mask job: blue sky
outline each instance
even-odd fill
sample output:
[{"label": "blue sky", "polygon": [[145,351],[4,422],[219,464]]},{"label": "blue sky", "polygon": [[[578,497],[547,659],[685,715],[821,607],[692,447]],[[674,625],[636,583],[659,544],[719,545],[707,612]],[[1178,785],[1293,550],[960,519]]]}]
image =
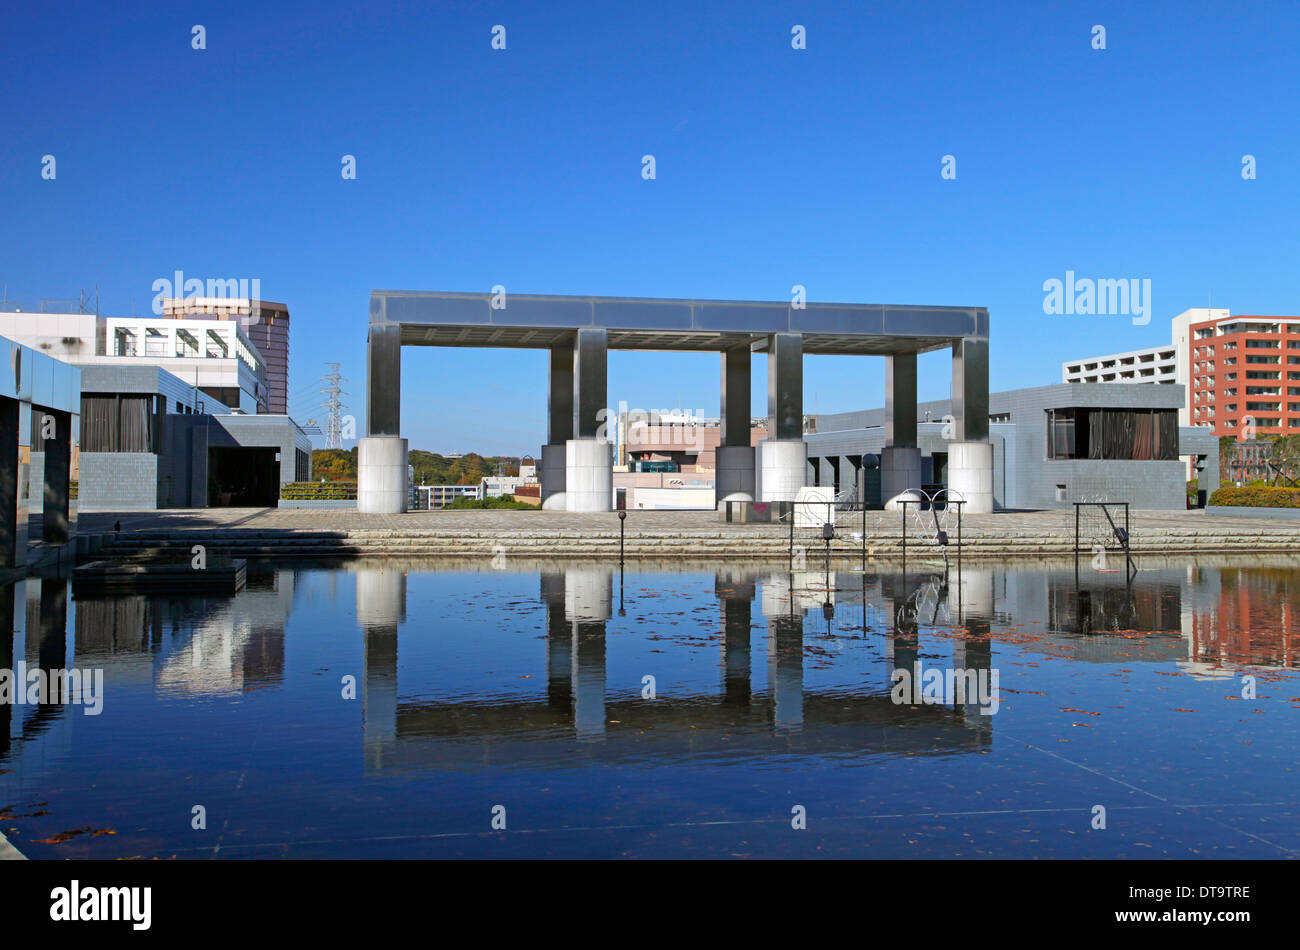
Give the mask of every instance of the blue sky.
[{"label": "blue sky", "polygon": [[[148,312],[153,281],[181,269],[188,277],[260,278],[263,296],[291,306],[291,411],[321,418],[316,382],[328,360],[341,362],[352,413],[364,421],[366,303],[371,289],[457,290],[781,300],[802,283],[810,300],[988,306],[995,390],[1058,382],[1061,359],[1166,343],[1170,316],[1209,301],[1238,313],[1298,314],[1300,123],[1296,120],[1300,6],[1294,3],[470,3],[316,4],[309,10],[237,3],[7,5],[0,19],[4,133],[0,138],[0,279],[11,299],[68,298],[98,283],[103,313]],[[545,353],[538,351],[405,349],[402,424],[413,448],[517,454],[537,451],[545,436]],[[714,355],[614,353],[610,357],[610,403],[717,411],[719,366]],[[1082,277],[1151,279],[1154,317],[1142,327],[1126,316],[1044,315],[1042,282],[1070,270]],[[805,370],[805,410],[841,411],[883,404],[882,359],[809,356]],[[921,357],[921,399],[946,397],[951,383],[946,353]],[[763,360],[755,361],[754,413],[766,412]],[[342,155],[356,155],[357,180],[341,179]],[[657,179],[641,179],[641,155],[656,156]],[[507,50],[491,50],[493,25],[506,26]],[[794,24],[807,28],[807,50],[790,48]],[[192,25],[205,26],[207,49],[191,50]],[[956,180],[941,179],[941,157],[956,156]],[[57,179],[41,179],[44,154],[56,156]],[[1242,180],[1244,154],[1256,156],[1258,178]],[[1106,26],[1106,50],[1092,49],[1093,25]]]}]

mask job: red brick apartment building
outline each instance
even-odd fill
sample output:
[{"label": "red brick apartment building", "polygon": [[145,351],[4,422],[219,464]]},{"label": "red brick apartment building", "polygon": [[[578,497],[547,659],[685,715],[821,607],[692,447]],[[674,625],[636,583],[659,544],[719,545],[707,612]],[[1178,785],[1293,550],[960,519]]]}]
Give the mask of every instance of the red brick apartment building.
[{"label": "red brick apartment building", "polygon": [[1188,395],[1191,425],[1211,425],[1216,435],[1248,439],[1300,433],[1300,317],[1238,315],[1191,324],[1188,343],[1189,379]]}]

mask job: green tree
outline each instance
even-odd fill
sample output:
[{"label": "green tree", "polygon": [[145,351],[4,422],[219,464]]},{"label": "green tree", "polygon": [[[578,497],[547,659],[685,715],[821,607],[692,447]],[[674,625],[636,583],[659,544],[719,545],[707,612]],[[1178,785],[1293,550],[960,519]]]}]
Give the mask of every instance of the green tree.
[{"label": "green tree", "polygon": [[312,477],[314,481],[355,481],[357,477],[357,450],[354,446],[351,450],[331,449],[318,449],[312,451]]}]

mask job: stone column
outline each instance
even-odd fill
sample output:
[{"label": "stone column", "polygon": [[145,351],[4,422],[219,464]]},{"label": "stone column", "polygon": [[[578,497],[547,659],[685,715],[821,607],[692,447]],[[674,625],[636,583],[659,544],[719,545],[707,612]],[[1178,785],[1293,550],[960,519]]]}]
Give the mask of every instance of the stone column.
[{"label": "stone column", "polygon": [[0,568],[25,567],[27,554],[27,515],[22,467],[19,460],[20,438],[20,401],[0,396]]},{"label": "stone column", "polygon": [[44,459],[43,474],[43,541],[60,544],[67,542],[71,537],[70,510],[71,459],[71,415],[66,412],[58,412],[41,409],[35,414],[40,420],[41,429],[53,428],[53,437],[43,440]]},{"label": "stone column", "polygon": [[769,577],[762,590],[762,607],[768,630],[768,677],[773,706],[774,725],[777,732],[800,731],[803,721],[803,609],[794,603],[791,574],[776,574]]},{"label": "stone column", "polygon": [[565,572],[565,614],[572,631],[571,677],[575,732],[579,739],[596,740],[604,737],[606,729],[606,648],[605,644],[606,622],[612,614],[612,572],[586,569]]},{"label": "stone column", "polygon": [[720,445],[716,453],[715,499],[719,507],[725,502],[751,502],[755,500],[755,455],[750,436],[751,355],[748,343],[725,351],[721,354],[721,422]]},{"label": "stone column", "polygon": [[400,326],[372,324],[369,331],[367,378],[368,433],[358,443],[358,511],[362,513],[398,513],[407,511],[407,440],[400,438]]},{"label": "stone column", "polygon": [[606,436],[607,386],[607,334],[605,329],[584,328],[577,330],[574,347],[573,396],[573,437],[566,442],[565,471],[566,510],[573,512],[602,512],[612,510],[612,447]]},{"label": "stone column", "polygon": [[962,513],[976,514],[993,512],[993,447],[989,440],[988,340],[983,339],[962,339],[952,345],[952,402],[954,421],[954,442],[949,448],[948,487],[966,501]]},{"label": "stone column", "polygon": [[905,490],[921,488],[921,454],[917,444],[917,356],[915,352],[888,354],[886,370],[886,400],[885,429],[886,443],[881,456],[881,489],[882,502],[887,502]]},{"label": "stone column", "polygon": [[793,502],[799,490],[807,484],[807,452],[803,437],[803,420],[802,335],[798,333],[776,333],[769,336],[768,355],[768,438],[759,444],[760,500],[766,502]]},{"label": "stone column", "polygon": [[547,690],[548,706],[568,717],[572,708],[572,629],[565,612],[565,574],[558,571],[550,571],[540,574],[541,597],[547,611]]},{"label": "stone column", "polygon": [[396,743],[398,626],[406,619],[406,577],[402,570],[363,568],[356,572],[356,615],[363,632],[363,754],[367,769],[381,769]]},{"label": "stone column", "polygon": [[723,632],[723,704],[749,706],[751,698],[751,609],[756,587],[752,581],[727,573],[718,573],[715,578],[715,592],[720,601]]},{"label": "stone column", "polygon": [[566,510],[566,446],[568,441],[574,438],[574,348],[571,342],[550,347],[548,402],[548,429],[547,442],[542,448],[540,463],[540,488],[543,510]]}]

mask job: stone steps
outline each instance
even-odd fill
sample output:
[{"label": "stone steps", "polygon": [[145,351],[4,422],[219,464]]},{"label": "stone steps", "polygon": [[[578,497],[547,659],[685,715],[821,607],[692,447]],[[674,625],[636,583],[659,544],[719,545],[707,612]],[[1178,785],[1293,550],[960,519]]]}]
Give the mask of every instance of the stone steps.
[{"label": "stone steps", "polygon": [[[351,532],[268,532],[235,530],[223,531],[158,531],[106,537],[103,557],[142,559],[187,557],[192,544],[202,544],[219,554],[242,557],[490,557],[504,549],[506,556],[585,558],[616,558],[620,548],[618,532],[594,531],[581,534],[477,531],[457,532],[410,532],[379,530]],[[789,536],[782,532],[694,531],[686,532],[638,532],[625,535],[622,551],[626,557],[666,557],[700,559],[739,558],[778,559],[788,557]],[[1131,549],[1134,555],[1234,553],[1300,553],[1300,535],[1288,532],[1218,534],[1206,531],[1135,536]],[[1031,537],[993,534],[966,535],[960,550],[963,557],[1034,557],[1073,554],[1073,534],[1051,532]],[[900,536],[868,538],[868,554],[895,558],[903,552]],[[843,537],[830,544],[831,553],[838,557],[861,556],[861,544]],[[810,557],[826,549],[819,537],[795,538]],[[908,554],[939,554],[938,546],[909,540]],[[955,543],[947,551],[956,554]]]}]

